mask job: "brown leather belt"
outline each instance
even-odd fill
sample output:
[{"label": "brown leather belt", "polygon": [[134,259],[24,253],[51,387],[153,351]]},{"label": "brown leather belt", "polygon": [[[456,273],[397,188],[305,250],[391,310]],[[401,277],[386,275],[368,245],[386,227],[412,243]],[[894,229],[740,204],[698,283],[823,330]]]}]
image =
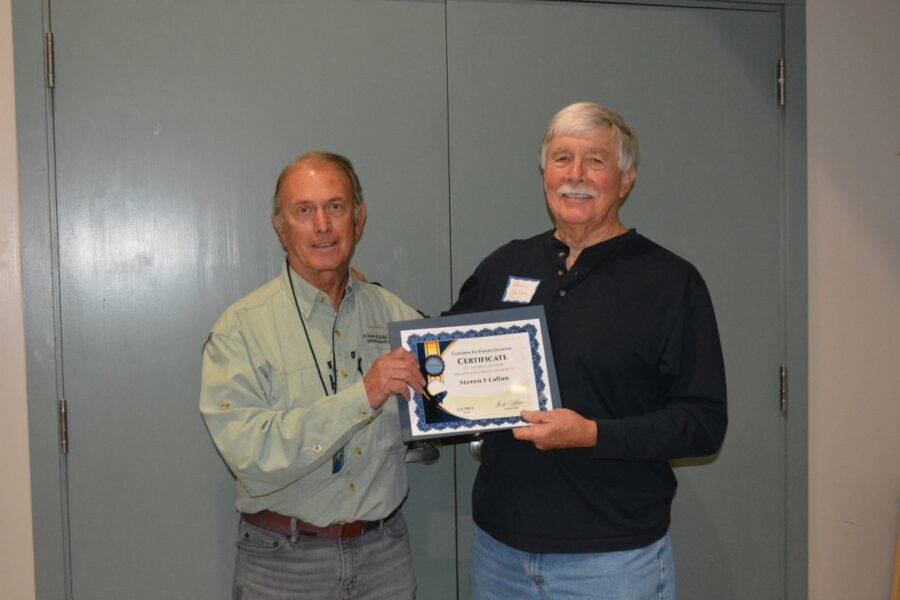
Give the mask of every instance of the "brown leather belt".
[{"label": "brown leather belt", "polygon": [[[395,510],[383,519],[374,521],[355,521],[351,523],[337,523],[322,527],[318,526],[296,519],[296,535],[319,537],[329,539],[342,539],[358,537],[369,531],[377,528],[396,514],[399,509]],[[286,535],[294,535],[291,526],[292,517],[279,514],[268,510],[252,514],[246,513],[241,513],[243,520],[253,525],[267,530]]]}]

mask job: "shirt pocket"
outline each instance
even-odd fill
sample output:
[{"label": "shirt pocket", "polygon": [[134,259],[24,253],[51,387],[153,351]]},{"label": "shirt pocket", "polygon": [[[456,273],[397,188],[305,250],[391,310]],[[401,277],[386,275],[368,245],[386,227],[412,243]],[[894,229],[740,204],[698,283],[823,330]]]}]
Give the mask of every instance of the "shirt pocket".
[{"label": "shirt pocket", "polygon": [[309,406],[326,395],[317,368],[312,366],[298,368],[288,373],[274,373],[272,380],[272,392],[270,400],[273,409],[280,410],[288,410],[298,407]]}]

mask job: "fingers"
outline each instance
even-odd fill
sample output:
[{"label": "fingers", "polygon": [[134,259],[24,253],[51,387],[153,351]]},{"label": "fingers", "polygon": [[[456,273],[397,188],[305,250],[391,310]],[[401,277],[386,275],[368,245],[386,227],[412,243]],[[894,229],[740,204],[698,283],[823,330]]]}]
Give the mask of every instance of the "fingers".
[{"label": "fingers", "polygon": [[[421,372],[418,362],[408,351],[398,348],[379,358],[387,374],[391,379],[398,380],[411,387],[420,394],[423,394],[426,383],[425,379]],[[408,398],[408,391],[405,389],[404,397]]]},{"label": "fingers", "polygon": [[560,448],[591,447],[595,445],[597,437],[597,428],[595,420],[587,419],[568,409],[562,408],[546,411],[523,411],[522,418],[532,425],[514,429],[513,434],[516,439],[531,442],[539,449],[544,450]]},{"label": "fingers", "polygon": [[366,282],[368,281],[365,275],[354,267],[350,267],[350,270],[353,277],[355,279],[362,282]]},{"label": "fingers", "polygon": [[406,401],[410,401],[409,387],[405,381],[400,379],[391,379],[388,384],[387,388],[390,393],[397,394],[401,395]]},{"label": "fingers", "polygon": [[421,370],[421,367],[417,359],[409,352],[401,348],[395,349],[407,366],[408,371],[406,381],[414,390],[420,394],[424,394],[424,389],[427,382]]},{"label": "fingers", "polygon": [[536,424],[524,427],[520,427],[513,429],[513,436],[518,440],[525,442],[531,442],[539,450],[549,450],[555,447],[552,442],[553,430],[552,425],[546,424]]},{"label": "fingers", "polygon": [[541,433],[540,428],[535,426],[528,427],[517,427],[512,430],[512,433],[515,439],[525,441],[534,441],[538,437],[540,437]]},{"label": "fingers", "polygon": [[532,410],[534,411],[526,410],[521,411],[521,416],[527,423],[544,423],[549,421],[548,415],[548,411]]},{"label": "fingers", "polygon": [[425,380],[421,372],[417,361],[410,353],[405,350],[397,348],[379,357],[364,376],[363,381],[370,404],[374,408],[381,407],[390,395],[398,394],[408,401],[410,399],[409,386],[420,394],[424,394]]},{"label": "fingers", "polygon": [[548,411],[532,410],[522,410],[521,415],[522,419],[531,424],[529,427],[520,427],[513,429],[513,436],[519,440],[535,442],[547,435],[550,425],[551,418],[548,418]]}]

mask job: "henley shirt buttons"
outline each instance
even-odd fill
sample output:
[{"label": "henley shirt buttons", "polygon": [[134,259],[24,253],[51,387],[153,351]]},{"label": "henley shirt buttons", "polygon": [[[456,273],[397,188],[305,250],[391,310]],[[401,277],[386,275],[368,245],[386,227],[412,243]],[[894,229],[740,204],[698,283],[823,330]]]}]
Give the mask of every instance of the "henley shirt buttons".
[{"label": "henley shirt buttons", "polygon": [[563,289],[559,291],[558,294],[560,297],[564,297],[566,295],[566,291],[567,290]]}]

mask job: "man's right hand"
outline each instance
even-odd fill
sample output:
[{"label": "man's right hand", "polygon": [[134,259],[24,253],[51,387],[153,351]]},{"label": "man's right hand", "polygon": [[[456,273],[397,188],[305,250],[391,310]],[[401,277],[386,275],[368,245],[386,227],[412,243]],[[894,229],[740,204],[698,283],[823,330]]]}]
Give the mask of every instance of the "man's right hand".
[{"label": "man's right hand", "polygon": [[424,394],[425,380],[420,371],[418,362],[411,353],[401,348],[397,348],[377,358],[363,378],[364,385],[370,406],[376,410],[383,406],[389,397],[394,394],[401,394],[408,402],[409,398],[409,386],[420,394]]}]

